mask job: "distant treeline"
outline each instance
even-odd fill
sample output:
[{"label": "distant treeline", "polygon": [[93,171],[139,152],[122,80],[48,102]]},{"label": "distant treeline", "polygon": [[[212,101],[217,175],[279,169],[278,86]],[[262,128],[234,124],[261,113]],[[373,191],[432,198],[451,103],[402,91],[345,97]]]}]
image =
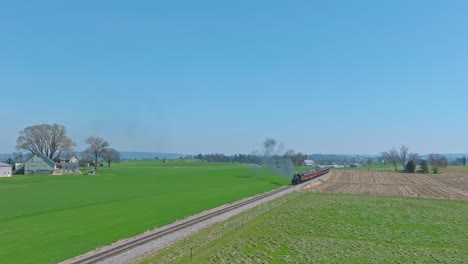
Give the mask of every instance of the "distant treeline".
[{"label": "distant treeline", "polygon": [[241,163],[247,163],[258,164],[258,165],[262,164],[263,159],[259,156],[250,154],[237,154],[228,156],[223,154],[217,153],[213,153],[215,154],[199,154],[194,156],[193,158],[203,161],[210,162],[221,162],[228,163],[226,162]]},{"label": "distant treeline", "polygon": [[305,159],[307,159],[307,155],[300,153],[291,153],[283,155],[278,155],[264,156],[249,154],[237,154],[228,156],[223,154],[217,153],[212,154],[199,154],[194,156],[193,158],[203,161],[210,162],[223,162],[228,163],[226,162],[237,163],[248,163],[261,165],[262,164],[267,163],[272,160],[276,161],[286,159],[290,160],[294,165],[299,166],[303,165]]}]

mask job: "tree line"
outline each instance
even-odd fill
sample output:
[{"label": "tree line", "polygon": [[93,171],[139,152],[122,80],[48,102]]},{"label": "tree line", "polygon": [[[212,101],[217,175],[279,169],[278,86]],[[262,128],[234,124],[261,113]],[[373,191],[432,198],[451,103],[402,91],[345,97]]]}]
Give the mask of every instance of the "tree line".
[{"label": "tree line", "polygon": [[[444,156],[439,154],[433,153],[429,154],[426,159],[422,159],[418,153],[409,153],[409,148],[403,144],[398,150],[394,147],[388,150],[381,153],[384,161],[390,163],[394,166],[396,172],[398,171],[397,164],[401,164],[405,172],[410,173],[416,172],[416,166],[419,165],[421,169],[417,172],[430,173],[430,169],[433,173],[438,173],[439,168],[446,168],[448,165],[448,159]],[[466,166],[466,157],[463,157],[462,163]]]},{"label": "tree line", "polygon": [[278,163],[282,160],[290,160],[294,166],[302,166],[304,162],[307,158],[307,155],[300,152],[295,152],[294,150],[290,149],[283,153],[282,148],[275,139],[267,138],[263,144],[263,150],[260,151],[258,150],[251,154],[242,154],[226,155],[218,153],[206,154],[199,154],[194,156],[194,158],[202,161],[211,162],[223,162],[244,163],[248,163],[255,164],[259,165],[267,163]]},{"label": "tree line", "polygon": [[[74,148],[76,145],[68,135],[67,130],[63,125],[55,124],[41,124],[37,125],[29,126],[20,131],[17,141],[16,149],[21,153],[18,156],[22,163],[23,155],[21,151],[26,151],[32,154],[42,154],[52,160],[57,160],[62,154],[66,154],[70,156],[75,153]],[[80,159],[83,162],[93,163],[95,169],[96,171],[100,161],[107,162],[108,166],[113,162],[120,162],[120,154],[117,150],[110,148],[110,144],[102,138],[93,136],[91,136],[85,139],[85,143],[89,146],[82,152]]]},{"label": "tree line", "polygon": [[197,159],[202,161],[211,162],[232,163],[249,163],[256,164],[260,165],[262,163],[262,159],[259,156],[251,154],[240,154],[228,155],[217,153],[214,153],[210,154],[199,154],[194,156],[194,159]]}]

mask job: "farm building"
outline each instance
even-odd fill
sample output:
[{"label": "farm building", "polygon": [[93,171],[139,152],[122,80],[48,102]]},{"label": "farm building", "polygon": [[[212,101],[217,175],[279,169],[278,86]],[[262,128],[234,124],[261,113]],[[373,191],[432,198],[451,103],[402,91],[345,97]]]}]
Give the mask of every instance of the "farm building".
[{"label": "farm building", "polygon": [[79,174],[81,173],[79,169],[79,162],[64,162],[66,163],[62,163],[58,164],[59,170],[60,173],[64,173]]},{"label": "farm building", "polygon": [[304,160],[304,166],[315,166],[316,165],[314,161],[312,160]]},{"label": "farm building", "polygon": [[62,154],[58,157],[54,159],[56,163],[79,163],[79,159],[73,154],[64,153],[66,154]]},{"label": "farm building", "polygon": [[5,163],[11,165],[12,169],[12,173],[17,173],[17,171],[20,167],[21,168],[22,163],[20,162],[15,161],[15,160],[10,157]]},{"label": "farm building", "polygon": [[63,153],[57,157],[57,158],[53,160],[56,162],[57,166],[57,170],[54,171],[54,174],[79,174],[81,173],[79,169],[80,161],[74,154],[67,153]]},{"label": "farm building", "polygon": [[9,164],[5,164],[7,163],[0,162],[0,177],[11,177],[12,173],[12,166]]},{"label": "farm building", "polygon": [[24,174],[49,174],[54,170],[56,169],[56,164],[51,160],[44,155],[40,153],[39,153],[32,155],[30,159],[27,160],[17,172],[17,173]]}]

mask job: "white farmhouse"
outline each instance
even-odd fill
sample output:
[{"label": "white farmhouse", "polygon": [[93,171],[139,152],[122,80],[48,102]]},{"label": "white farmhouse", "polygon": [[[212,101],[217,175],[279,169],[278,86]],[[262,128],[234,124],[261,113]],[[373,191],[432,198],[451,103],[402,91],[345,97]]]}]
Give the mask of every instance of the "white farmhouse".
[{"label": "white farmhouse", "polygon": [[9,164],[5,164],[7,163],[0,162],[0,177],[11,177],[12,173],[12,166]]}]

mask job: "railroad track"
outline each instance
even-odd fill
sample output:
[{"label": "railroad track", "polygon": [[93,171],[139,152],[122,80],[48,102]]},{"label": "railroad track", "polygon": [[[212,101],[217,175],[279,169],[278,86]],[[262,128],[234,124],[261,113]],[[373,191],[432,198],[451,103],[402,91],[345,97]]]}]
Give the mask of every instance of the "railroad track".
[{"label": "railroad track", "polygon": [[207,220],[213,217],[221,215],[230,211],[244,206],[271,196],[294,187],[295,186],[284,186],[273,191],[256,196],[234,204],[229,205],[214,211],[175,225],[163,230],[136,238],[120,245],[101,251],[95,253],[89,256],[75,260],[67,261],[67,263],[75,264],[90,263],[96,263],[121,254],[129,250],[163,237],[167,235],[181,230]]}]

